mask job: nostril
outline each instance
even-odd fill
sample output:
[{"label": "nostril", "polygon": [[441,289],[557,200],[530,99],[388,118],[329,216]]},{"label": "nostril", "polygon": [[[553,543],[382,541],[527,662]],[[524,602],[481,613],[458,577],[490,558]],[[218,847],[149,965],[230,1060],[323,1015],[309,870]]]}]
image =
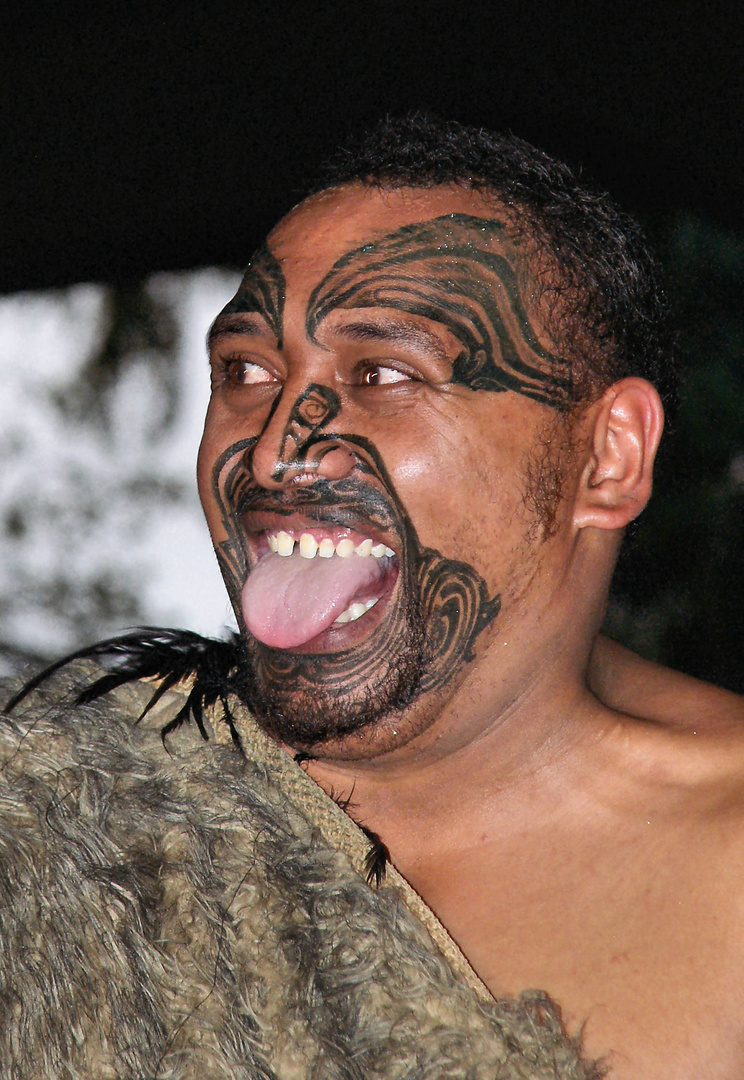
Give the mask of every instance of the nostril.
[{"label": "nostril", "polygon": [[338,480],[348,475],[354,468],[357,462],[356,456],[350,448],[341,443],[318,443],[313,447],[308,455],[308,465],[314,459],[316,463],[314,471],[328,480]]},{"label": "nostril", "polygon": [[296,484],[305,484],[313,482],[318,477],[328,480],[339,480],[348,475],[356,466],[356,457],[349,449],[341,445],[321,442],[308,447],[293,459],[274,461],[270,479],[277,484],[291,483]]},{"label": "nostril", "polygon": [[302,482],[312,480],[317,470],[317,464],[303,458],[298,460],[281,461],[275,463],[270,479],[280,485],[286,482]]},{"label": "nostril", "polygon": [[339,480],[350,474],[357,464],[357,458],[352,449],[339,442],[323,439],[307,444],[292,455],[284,456],[275,452],[260,440],[246,451],[243,457],[243,464],[256,483],[265,488],[282,487],[287,484],[307,484],[319,477],[329,480]]},{"label": "nostril", "polygon": [[257,484],[265,488],[278,488],[295,481],[303,482],[316,476],[323,476],[329,479],[340,479],[349,473],[357,461],[352,451],[339,446],[334,437],[321,432],[340,412],[341,402],[337,393],[329,387],[312,382],[293,400],[287,393],[287,385],[276,398],[255,445],[244,459],[244,464]]}]

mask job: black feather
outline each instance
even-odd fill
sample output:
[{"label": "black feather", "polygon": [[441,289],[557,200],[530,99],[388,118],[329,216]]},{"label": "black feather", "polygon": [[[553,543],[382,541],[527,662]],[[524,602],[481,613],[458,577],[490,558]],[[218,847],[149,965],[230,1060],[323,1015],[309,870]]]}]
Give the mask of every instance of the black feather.
[{"label": "black feather", "polygon": [[[235,634],[227,641],[206,638],[191,631],[145,627],[79,650],[54,663],[28,681],[4,708],[7,714],[56,672],[72,661],[86,659],[98,661],[107,671],[77,693],[76,704],[84,705],[129,682],[145,679],[161,680],[137,720],[142,719],[169,690],[190,679],[191,688],[185,702],[160,731],[164,743],[169,734],[193,718],[203,739],[209,741],[203,713],[219,701],[234,744],[242,752],[242,746],[229,703],[230,696],[237,693],[236,674],[240,660],[239,639]],[[379,887],[384,878],[389,857],[388,849],[378,835],[364,825],[359,825],[372,846],[364,859],[367,883]],[[354,789],[344,799],[331,792],[331,796],[345,812],[349,813]],[[313,759],[312,754],[299,750],[294,759],[298,764]]]},{"label": "black feather", "polygon": [[204,712],[219,701],[234,744],[242,750],[239,736],[229,704],[229,696],[236,691],[235,672],[239,663],[238,637],[234,635],[227,641],[206,638],[191,631],[144,627],[75,652],[56,662],[32,678],[11,700],[6,707],[8,714],[27,696],[70,661],[84,659],[96,660],[109,670],[80,691],[75,699],[77,704],[84,705],[129,682],[148,678],[161,680],[138,719],[142,719],[168,691],[183,682],[191,680],[191,688],[184,704],[162,729],[161,735],[163,739],[182,724],[193,718],[202,737],[207,740],[208,736],[204,721]]},{"label": "black feather", "polygon": [[[377,833],[360,822],[353,813],[357,806],[353,803],[354,785],[351,790],[348,795],[342,795],[338,793],[331,787],[327,794],[367,837],[371,846],[365,857],[364,863],[365,877],[367,884],[379,887],[385,876],[387,864],[390,860],[389,852],[386,846]],[[299,760],[296,755],[295,761]]]},{"label": "black feather", "polygon": [[367,884],[374,885],[379,888],[385,876],[387,864],[390,860],[389,852],[385,844],[374,831],[363,825],[358,825],[370,842],[371,846],[365,858],[364,864]]}]

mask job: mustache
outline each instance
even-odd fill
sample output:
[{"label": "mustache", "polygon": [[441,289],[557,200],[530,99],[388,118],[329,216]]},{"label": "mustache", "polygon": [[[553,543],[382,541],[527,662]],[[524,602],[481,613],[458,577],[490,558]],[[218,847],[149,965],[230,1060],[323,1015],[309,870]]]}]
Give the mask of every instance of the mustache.
[{"label": "mustache", "polygon": [[335,481],[317,476],[312,483],[294,489],[270,490],[257,485],[247,473],[232,492],[225,492],[237,515],[241,517],[252,512],[266,512],[287,516],[299,512],[321,523],[348,526],[366,523],[379,529],[401,531],[403,516],[392,495],[359,477],[349,476]]}]

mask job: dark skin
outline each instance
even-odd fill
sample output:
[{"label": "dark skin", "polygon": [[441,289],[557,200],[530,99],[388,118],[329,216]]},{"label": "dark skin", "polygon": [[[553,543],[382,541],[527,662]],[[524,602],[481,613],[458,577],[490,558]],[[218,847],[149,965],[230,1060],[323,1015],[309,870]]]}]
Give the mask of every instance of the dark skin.
[{"label": "dark skin", "polygon": [[[330,426],[343,429],[342,400],[333,388],[312,382],[297,396],[287,418],[271,480],[281,486],[285,476],[311,468],[341,448],[354,463],[348,475],[328,481],[324,478],[289,495],[287,489],[270,494],[252,480],[253,440],[241,440],[222,454],[213,472],[213,492],[228,539],[219,545],[218,557],[240,620],[239,595],[251,561],[250,542],[244,542],[243,521],[258,511],[288,516],[303,511],[309,520],[342,527],[351,521],[358,529],[364,519],[397,547],[399,569],[408,580],[396,592],[410,599],[407,613],[387,614],[387,637],[376,636],[371,648],[324,652],[313,646],[299,654],[280,653],[248,639],[245,697],[270,731],[296,746],[310,746],[333,730],[342,733],[361,729],[383,709],[398,710],[420,694],[444,687],[473,656],[474,638],[495,619],[501,603],[498,594],[489,598],[484,581],[467,563],[443,558],[437,551],[423,549],[373,442],[350,433],[329,434]],[[565,363],[541,345],[524,308],[519,288],[520,261],[506,240],[503,223],[463,214],[449,214],[431,221],[407,225],[340,258],[312,292],[305,314],[306,337],[315,344],[329,313],[366,310],[404,312],[447,328],[453,341],[448,383],[491,393],[513,391],[557,409],[566,406],[569,382]],[[240,289],[210,330],[211,347],[255,324],[240,320],[258,315],[281,349],[284,338],[285,277],[269,245],[255,255]],[[415,330],[411,325],[358,319],[343,325],[342,332],[356,342],[408,341]],[[397,672],[389,671],[388,681],[398,680],[384,699],[376,695],[375,711],[353,709],[349,696],[394,655]],[[240,385],[242,360],[229,357],[218,376],[229,386]],[[273,688],[295,697],[290,721]],[[318,705],[320,690],[334,695],[333,709]],[[414,626],[419,639],[401,647]],[[301,710],[297,703],[300,695],[315,702]],[[373,477],[373,486],[362,487],[360,476]],[[365,381],[374,368],[357,373]],[[320,712],[328,716],[321,730]]]},{"label": "dark skin", "polygon": [[[661,423],[658,395],[641,379],[627,379],[610,388],[576,417],[554,528],[545,531],[525,495],[528,464],[565,406],[565,378],[523,255],[492,204],[460,189],[382,192],[353,187],[327,193],[301,206],[273,232],[262,263],[215,326],[212,355],[214,388],[200,459],[201,496],[234,600],[267,529],[339,530],[385,542],[395,552],[398,574],[368,614],[285,651],[288,670],[314,671],[314,693],[338,693],[337,665],[354,663],[373,700],[390,684],[384,661],[420,603],[422,552],[434,553],[454,581],[453,567],[465,567],[475,583],[476,630],[452,632],[454,663],[437,679],[438,649],[420,651],[418,689],[356,729],[304,741],[304,768],[329,792],[353,794],[354,816],[383,839],[393,862],[440,918],[493,993],[503,995],[538,986],[561,1003],[569,1031],[583,1030],[587,1053],[605,1057],[613,1078],[725,1078],[744,1073],[740,996],[744,991],[744,795],[741,702],[731,695],[645,664],[596,640],[622,529],[646,504]],[[285,712],[308,697],[295,679],[279,691]],[[353,513],[339,525],[333,503],[343,489]],[[447,273],[444,268],[457,241],[465,244]],[[258,671],[273,671],[259,648]]]},{"label": "dark skin", "polygon": [[[396,546],[395,571],[408,579],[385,616],[385,634],[376,634],[355,648],[316,652],[273,649],[248,639],[245,696],[253,711],[270,733],[298,748],[314,748],[322,733],[350,733],[377,719],[383,699],[377,694],[373,711],[363,705],[359,711],[352,705],[354,691],[391,667],[390,660],[395,659],[391,700],[385,707],[402,708],[419,695],[445,686],[461,666],[473,659],[475,638],[497,616],[500,604],[498,595],[489,598],[485,583],[468,564],[451,559],[421,545],[414,528],[396,495],[373,444],[351,435],[326,439],[319,433],[329,414],[325,405],[333,392],[314,384],[300,397],[300,407],[314,401],[314,422],[304,426],[306,441],[300,441],[296,401],[282,443],[302,452],[328,453],[341,442],[354,456],[353,476],[332,480],[321,479],[288,495],[283,491],[268,492],[250,480],[253,440],[237,442],[221,459],[213,477],[214,496],[223,513],[222,522],[230,539],[220,546],[218,556],[241,622],[240,591],[251,560],[250,541],[244,534],[242,522],[261,513],[290,520],[300,513],[310,529],[312,523],[344,529],[350,521],[358,531],[364,522],[367,533],[384,534]],[[403,640],[408,632],[407,620],[418,630],[411,645],[413,669],[402,669]],[[285,698],[292,696],[294,707],[291,714],[281,711]],[[298,703],[300,697],[312,702],[304,717]],[[317,705],[330,695],[332,707]],[[273,691],[281,686],[281,700]],[[350,703],[344,716],[343,701]]]}]

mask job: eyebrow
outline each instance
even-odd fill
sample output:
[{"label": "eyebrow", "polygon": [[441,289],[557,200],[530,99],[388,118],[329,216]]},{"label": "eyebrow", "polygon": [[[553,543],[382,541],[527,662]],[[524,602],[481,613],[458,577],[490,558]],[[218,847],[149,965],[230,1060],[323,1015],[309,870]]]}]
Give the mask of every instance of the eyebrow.
[{"label": "eyebrow", "polygon": [[257,313],[230,313],[218,315],[212,324],[207,335],[207,347],[209,351],[221,338],[234,335],[270,337],[274,340],[274,335],[261,315]]},{"label": "eyebrow", "polygon": [[334,326],[331,333],[360,342],[372,341],[388,342],[422,348],[434,352],[441,360],[452,361],[443,343],[436,334],[422,327],[407,324],[392,320],[360,321]]}]

